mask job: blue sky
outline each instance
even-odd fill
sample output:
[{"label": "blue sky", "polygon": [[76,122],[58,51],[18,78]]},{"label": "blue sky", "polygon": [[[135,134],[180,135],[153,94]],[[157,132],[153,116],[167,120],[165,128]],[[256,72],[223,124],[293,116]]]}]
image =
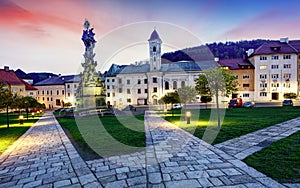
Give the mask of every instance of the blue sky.
[{"label": "blue sky", "polygon": [[[80,71],[80,64],[83,60],[84,47],[81,40],[82,27],[85,17],[90,21],[96,32],[97,45],[105,48],[105,44],[100,42],[102,38],[125,25],[148,21],[158,21],[176,25],[181,28],[190,32],[201,40],[198,44],[204,43],[258,39],[278,39],[283,36],[292,39],[300,39],[300,14],[298,10],[300,2],[295,0],[288,1],[260,0],[245,1],[241,0],[188,0],[184,1],[168,0],[159,1],[155,0],[148,1],[140,0],[112,0],[108,1],[88,0],[63,0],[44,1],[28,0],[6,0],[0,2],[0,9],[1,13],[0,24],[1,35],[0,66],[8,65],[15,70],[20,68],[27,72],[40,71],[67,74],[73,74]],[[147,49],[145,45],[123,54],[121,59],[115,58],[113,63],[127,64],[133,61],[147,58]],[[111,45],[120,40],[128,40],[142,34],[146,43],[152,29],[144,33],[134,32],[124,35],[128,38],[116,37],[111,39]],[[98,69],[104,71],[103,61],[100,57],[108,54],[97,53],[95,58],[99,64]],[[161,39],[166,39],[168,34],[158,28],[158,32],[164,35]],[[176,35],[176,32],[170,31],[170,35]],[[163,48],[164,52],[171,49]],[[177,37],[185,40],[183,36]],[[149,28],[154,28],[153,24]]]}]

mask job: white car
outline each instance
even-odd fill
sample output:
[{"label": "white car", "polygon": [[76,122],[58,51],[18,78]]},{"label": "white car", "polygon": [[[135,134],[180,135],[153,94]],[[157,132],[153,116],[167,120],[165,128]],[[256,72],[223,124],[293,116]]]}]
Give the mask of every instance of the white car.
[{"label": "white car", "polygon": [[182,105],[180,104],[174,104],[172,107],[172,109],[182,109]]}]

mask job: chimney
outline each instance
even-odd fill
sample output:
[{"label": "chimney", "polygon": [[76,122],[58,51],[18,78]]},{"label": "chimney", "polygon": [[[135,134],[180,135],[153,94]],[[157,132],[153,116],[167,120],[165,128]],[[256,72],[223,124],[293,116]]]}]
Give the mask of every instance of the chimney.
[{"label": "chimney", "polygon": [[4,70],[7,72],[9,72],[9,66],[4,66]]},{"label": "chimney", "polygon": [[287,37],[285,38],[280,38],[280,43],[288,43],[289,42],[289,38]]}]

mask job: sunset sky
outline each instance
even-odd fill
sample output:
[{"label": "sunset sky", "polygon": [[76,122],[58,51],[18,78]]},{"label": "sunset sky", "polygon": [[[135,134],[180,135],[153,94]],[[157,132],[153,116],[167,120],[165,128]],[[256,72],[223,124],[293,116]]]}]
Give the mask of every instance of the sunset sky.
[{"label": "sunset sky", "polygon": [[[162,40],[171,45],[163,47],[163,53],[179,47],[190,47],[194,45],[216,42],[233,41],[255,39],[277,39],[288,36],[291,40],[300,38],[300,1],[296,0],[283,1],[275,0],[251,0],[246,1],[240,0],[179,0],[153,0],[149,1],[139,0],[55,0],[48,1],[28,0],[0,0],[0,34],[1,48],[0,55],[1,59],[0,68],[6,65],[15,70],[19,68],[27,72],[49,72],[65,74],[76,74],[80,71],[83,60],[84,46],[81,40],[84,19],[88,19],[94,29],[97,49],[95,49],[96,56],[95,58],[98,62],[97,70],[104,72],[112,63],[123,64],[133,63],[134,61],[148,59],[147,40],[155,26]],[[194,40],[185,38],[184,33],[163,26],[165,25],[174,26],[198,38],[202,42],[178,44],[182,41]],[[109,48],[111,52],[105,51]],[[175,46],[171,47],[174,42]]]}]

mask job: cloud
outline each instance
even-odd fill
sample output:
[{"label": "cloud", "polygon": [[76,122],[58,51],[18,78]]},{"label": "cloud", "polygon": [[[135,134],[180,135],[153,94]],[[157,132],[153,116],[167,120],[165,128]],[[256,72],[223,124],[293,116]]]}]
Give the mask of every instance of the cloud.
[{"label": "cloud", "polygon": [[234,28],[229,30],[220,36],[220,38],[226,38],[230,40],[253,39],[260,38],[273,39],[277,39],[287,36],[292,37],[297,36],[296,32],[299,31],[299,26],[297,26],[299,22],[299,16],[295,15],[292,13],[283,12],[278,10],[273,9],[273,10],[268,11],[255,17],[244,21]]}]

